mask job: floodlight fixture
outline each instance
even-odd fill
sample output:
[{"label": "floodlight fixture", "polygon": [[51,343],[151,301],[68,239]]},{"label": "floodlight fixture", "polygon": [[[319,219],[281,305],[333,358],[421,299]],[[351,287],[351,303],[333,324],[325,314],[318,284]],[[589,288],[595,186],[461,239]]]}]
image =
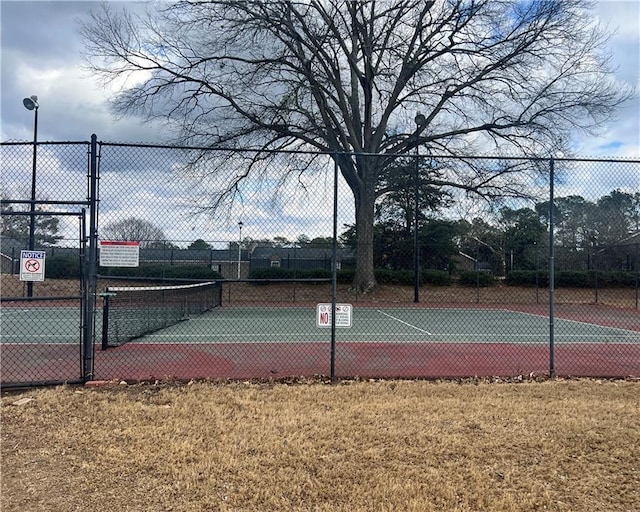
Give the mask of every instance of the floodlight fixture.
[{"label": "floodlight fixture", "polygon": [[33,110],[38,108],[39,106],[38,102],[38,98],[35,94],[30,97],[26,98],[23,99],[23,105],[29,110]]}]

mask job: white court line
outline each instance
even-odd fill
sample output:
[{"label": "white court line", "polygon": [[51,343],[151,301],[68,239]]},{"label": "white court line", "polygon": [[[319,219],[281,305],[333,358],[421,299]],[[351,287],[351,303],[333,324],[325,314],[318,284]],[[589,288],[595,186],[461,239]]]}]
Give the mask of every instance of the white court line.
[{"label": "white court line", "polygon": [[428,335],[431,336],[434,334],[430,332],[420,328],[412,324],[406,322],[394,316],[384,312],[384,311],[378,309],[377,312],[392,319],[413,329]]},{"label": "white court line", "polygon": [[18,347],[31,346],[35,347],[52,346],[76,346],[80,349],[79,341],[46,341],[42,342],[10,342],[0,343],[0,346],[7,347]]},{"label": "white court line", "polygon": [[9,335],[3,334],[1,339],[12,339],[19,338],[17,339],[26,338],[43,338],[66,339],[80,339],[79,335],[71,334],[21,334]]},{"label": "white court line", "polygon": [[[575,320],[564,318],[554,315],[554,325],[557,326],[557,322],[560,321],[569,323],[573,323],[592,328],[594,327],[606,330],[620,331],[623,333],[635,334],[639,332],[631,329],[621,328],[583,321]],[[529,316],[546,320],[548,325],[549,315],[506,309],[495,310],[498,311],[502,311]],[[570,334],[565,336],[571,336]],[[578,334],[573,336],[579,336]],[[600,336],[605,336],[604,334]]]}]

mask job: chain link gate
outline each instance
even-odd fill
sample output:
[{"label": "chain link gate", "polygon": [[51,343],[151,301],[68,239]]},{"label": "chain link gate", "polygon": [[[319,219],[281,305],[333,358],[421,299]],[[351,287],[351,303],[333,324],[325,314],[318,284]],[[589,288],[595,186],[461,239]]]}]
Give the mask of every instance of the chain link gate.
[{"label": "chain link gate", "polygon": [[[80,383],[92,378],[95,331],[95,262],[97,257],[95,227],[97,179],[94,135],[91,146],[86,143],[38,144],[41,153],[36,173],[32,177],[32,194],[30,199],[21,198],[23,178],[19,172],[20,156],[26,144],[2,144],[3,185],[2,214],[2,282],[0,328],[2,333],[1,354],[1,384],[3,388],[61,383]],[[36,195],[36,178],[40,178],[40,193]],[[55,194],[56,200],[48,200],[49,193]],[[62,181],[66,194],[59,191]],[[79,196],[80,189],[85,193],[82,201]]]}]

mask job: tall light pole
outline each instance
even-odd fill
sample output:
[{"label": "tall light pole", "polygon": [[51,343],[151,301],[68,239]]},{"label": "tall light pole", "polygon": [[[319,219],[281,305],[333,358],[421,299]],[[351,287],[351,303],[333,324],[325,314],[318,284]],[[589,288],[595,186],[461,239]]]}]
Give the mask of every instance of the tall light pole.
[{"label": "tall light pole", "polygon": [[[33,95],[30,97],[23,99],[23,104],[27,110],[34,110],[34,133],[33,146],[32,167],[31,190],[30,214],[28,249],[31,251],[35,249],[35,214],[36,188],[37,151],[37,138],[38,116],[38,109],[39,107],[37,95]],[[33,297],[33,283],[29,280],[27,283],[27,297]]]},{"label": "tall light pole", "polygon": [[242,234],[242,230],[243,224],[241,220],[239,223],[238,221],[239,232],[238,251],[237,272],[237,279],[239,280],[241,277],[241,254]]},{"label": "tall light pole", "polygon": [[419,282],[420,278],[419,265],[419,141],[418,139],[420,131],[426,121],[426,119],[424,115],[418,112],[415,117],[416,129],[416,158],[415,165],[414,188],[414,301],[415,303],[419,302]]}]

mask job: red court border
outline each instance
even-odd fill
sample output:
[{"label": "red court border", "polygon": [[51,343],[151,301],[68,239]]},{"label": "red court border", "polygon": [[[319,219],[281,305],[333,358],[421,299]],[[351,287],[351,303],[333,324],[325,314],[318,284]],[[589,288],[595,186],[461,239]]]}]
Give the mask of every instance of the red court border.
[{"label": "red court border", "polygon": [[[299,342],[292,343],[128,344],[102,351],[96,346],[94,379],[109,380],[143,381],[159,379],[259,379],[322,375],[330,374],[330,347],[328,343]],[[549,375],[549,346],[542,344],[490,343],[441,343],[339,342],[336,348],[336,378],[453,378],[490,376]],[[78,381],[80,374],[80,356],[78,346],[57,344],[6,345],[2,345],[2,385],[13,385],[52,381]],[[604,343],[573,344],[565,343],[555,347],[555,372],[556,376],[607,377],[640,377],[640,344]]]}]

